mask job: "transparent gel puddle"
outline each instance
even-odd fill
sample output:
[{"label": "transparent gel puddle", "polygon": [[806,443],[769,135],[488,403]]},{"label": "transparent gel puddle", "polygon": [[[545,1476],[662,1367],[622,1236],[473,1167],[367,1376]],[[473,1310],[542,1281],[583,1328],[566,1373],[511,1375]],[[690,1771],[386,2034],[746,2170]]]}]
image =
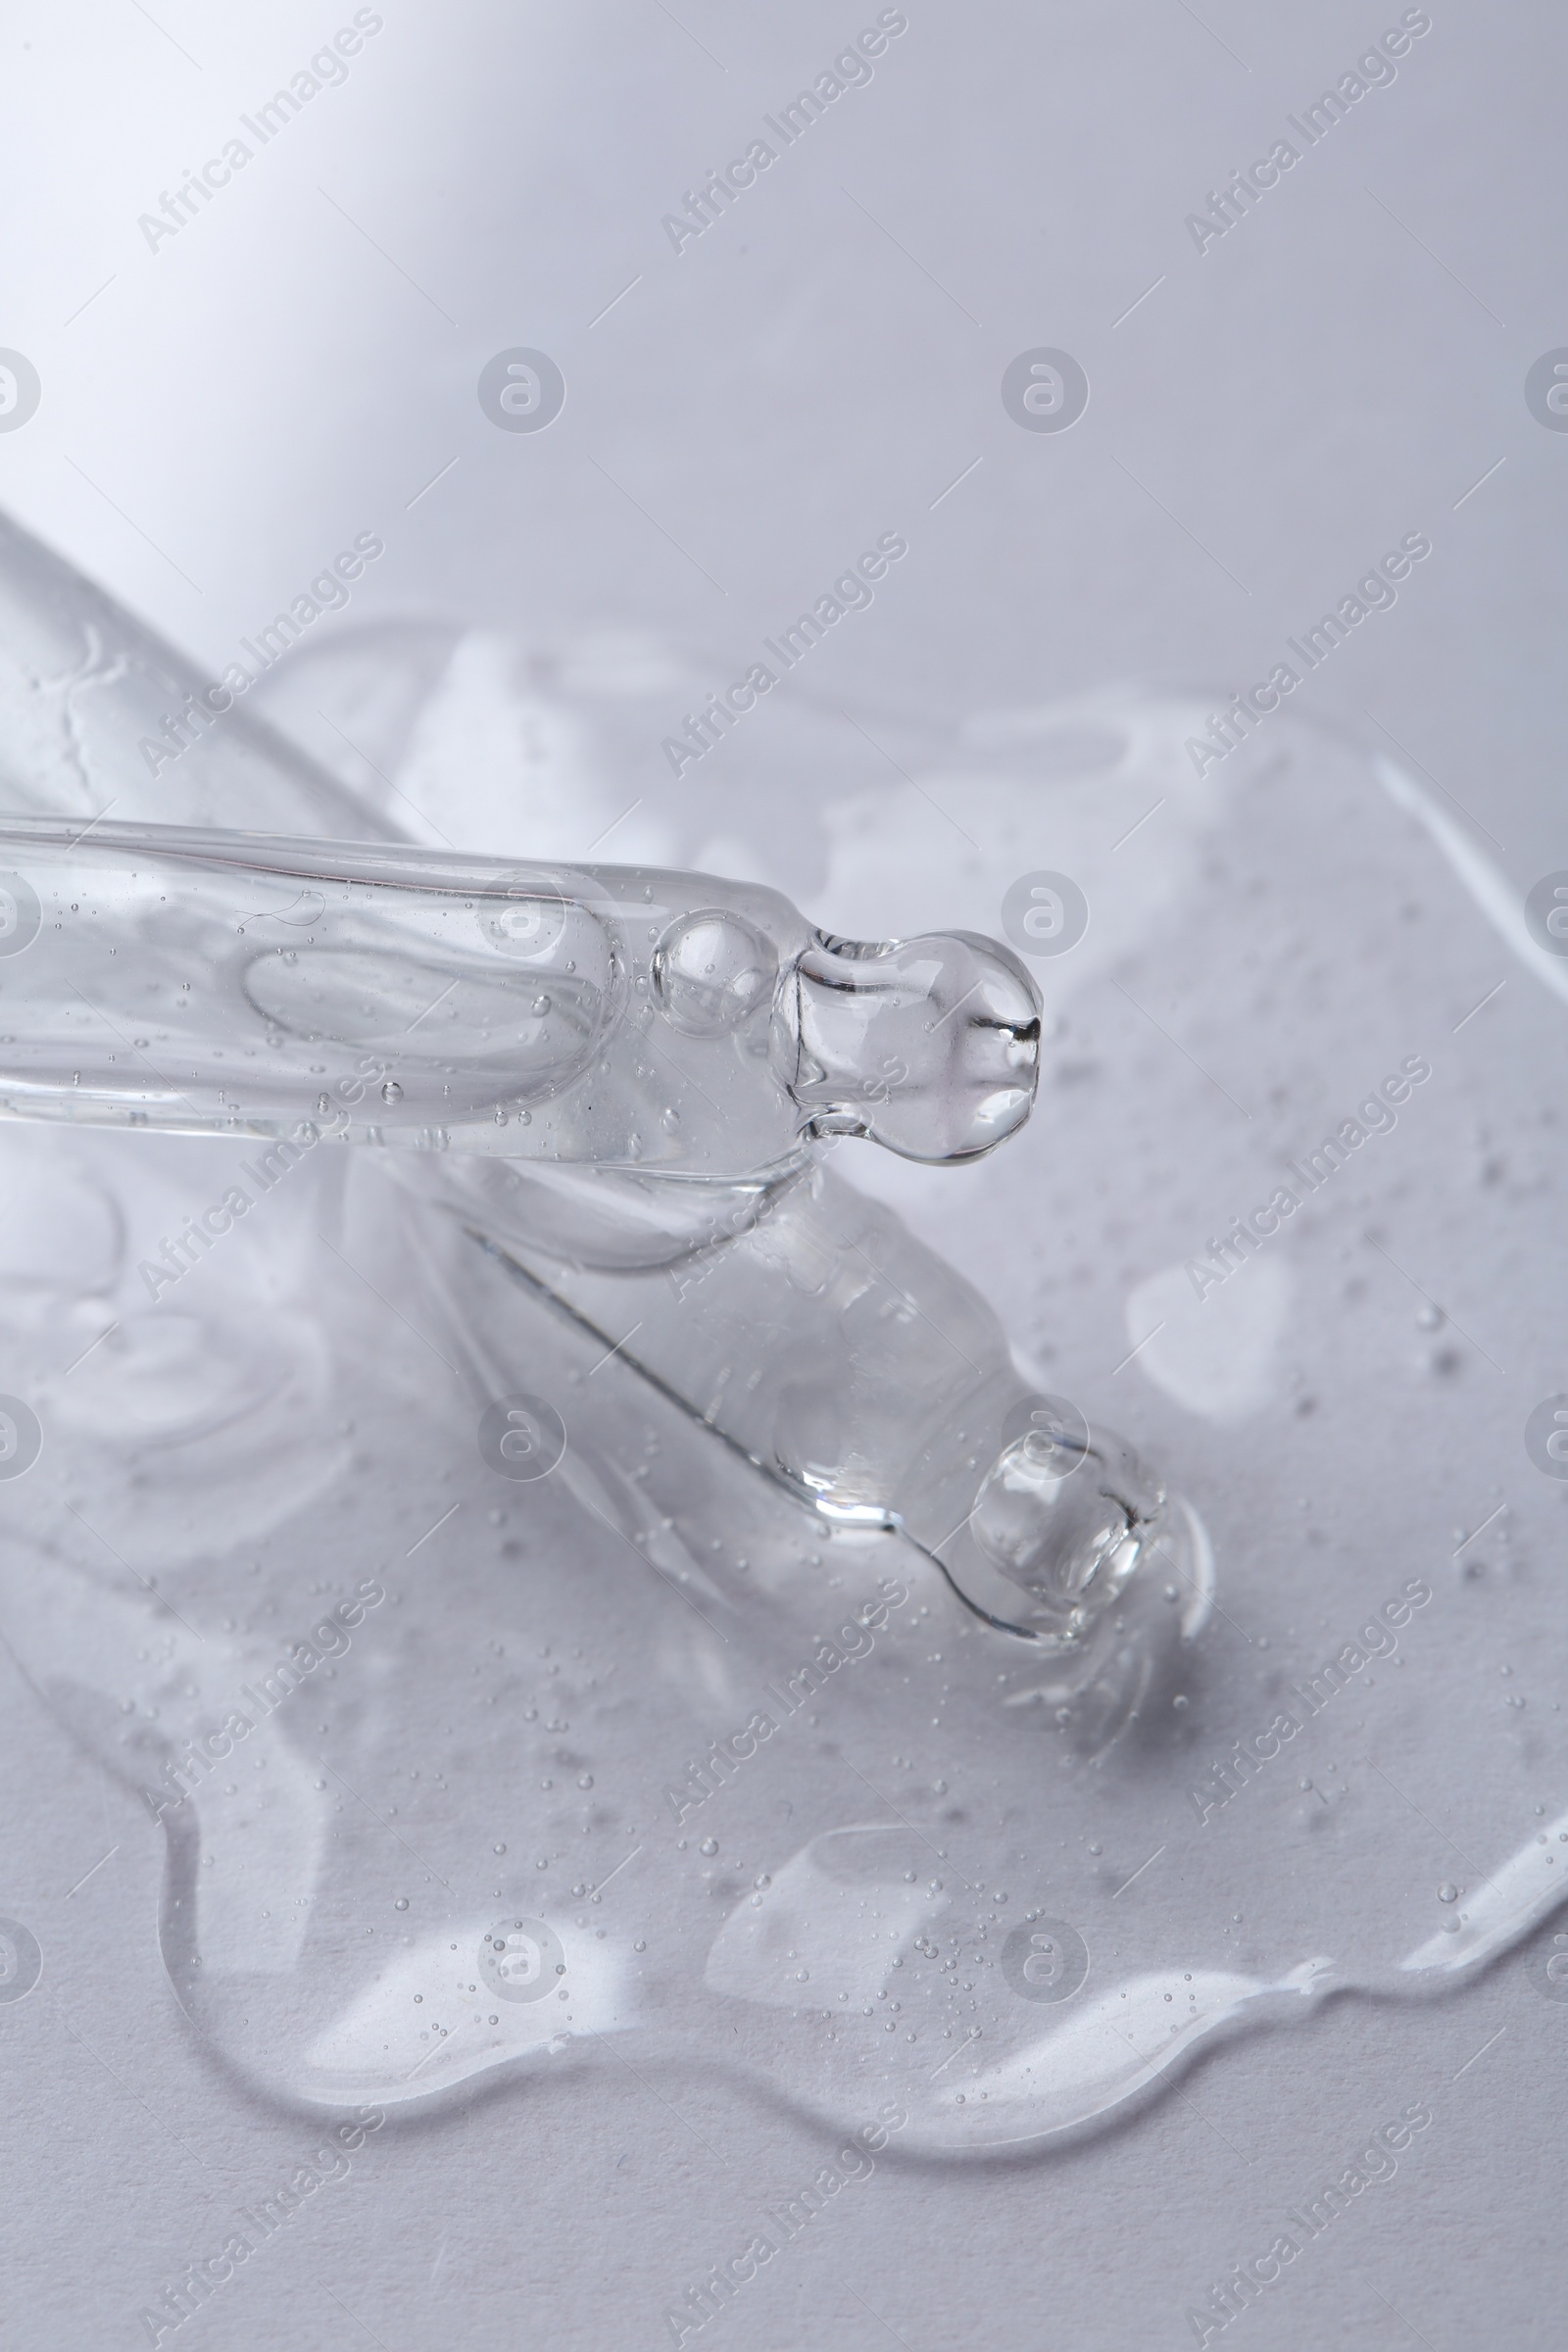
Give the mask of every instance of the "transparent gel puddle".
[{"label": "transparent gel puddle", "polygon": [[[0,1132],[9,1219],[0,1385],[38,1412],[45,1447],[26,1477],[1,1483],[0,1630],[37,1694],[129,1791],[168,1792],[167,1764],[237,1714],[250,1728],[153,1826],[168,1847],[159,1937],[192,2026],[257,2093],[304,2107],[430,2108],[510,2077],[657,2067],[665,2091],[713,2067],[844,2129],[899,2100],[905,2149],[951,2155],[1040,2146],[1099,2128],[1168,2086],[1201,2046],[1307,2015],[1332,1993],[1388,1999],[1454,1988],[1549,1914],[1568,1861],[1568,1748],[1552,1692],[1561,1497],[1521,1450],[1523,1414],[1554,1382],[1550,1298],[1522,1271],[1554,1248],[1556,1135],[1502,1054],[1460,1057],[1451,1023],[1510,966],[1447,865],[1353,755],[1287,730],[1201,787],[1187,781],[1185,706],[1110,699],[957,730],[914,771],[986,847],[956,852],[913,787],[877,780],[801,820],[823,869],[812,914],[867,934],[938,923],[987,929],[1019,871],[1074,871],[1095,910],[1083,949],[1041,970],[1050,1050],[1033,1127],[974,1170],[922,1170],[849,1145],[721,1250],[638,1248],[576,1269],[502,1226],[486,1170],[368,1150],[316,1152],[156,1302],[136,1273],[148,1248],[222,1192],[253,1145],[9,1126]],[[1176,1522],[1170,1574],[1136,1584],[1173,1637],[1133,1615],[1102,1679],[1133,1719],[1105,1744],[1032,1645],[995,1632],[956,1599],[925,1537],[822,1516],[790,1471],[880,1459],[868,1413],[890,1348],[933,1413],[975,1391],[954,1348],[1017,1394],[1061,1394],[1169,1468],[1212,1534],[1221,1582],[1208,1621]],[[1272,1157],[1307,1149],[1402,1056],[1428,1053],[1434,1078],[1264,1258],[1149,1341],[1137,1301],[1257,1198]],[[1188,1792],[1412,1579],[1433,1589],[1398,1636],[1205,1822]],[[555,1405],[568,1446],[547,1477],[505,1478],[478,1448],[481,1400],[517,1390]],[[1361,1238],[1367,1230],[1490,1346],[1489,1296],[1508,1298],[1508,1374],[1496,1374]],[[1524,1068],[1558,1067],[1560,1010],[1517,977]],[[397,719],[430,788],[440,768],[428,703],[455,695],[448,664]],[[453,740],[497,732],[517,666],[470,662],[478,703]],[[773,1458],[735,1392],[768,1364]],[[1027,1378],[1004,1372],[1000,1329],[970,1283],[1001,1303]],[[1253,1114],[1233,1111],[1160,1033],[1170,1030]],[[585,759],[581,711],[561,710],[557,734]],[[374,666],[349,681],[373,717]],[[1215,1384],[1216,1345],[1246,1378]],[[675,834],[645,854],[693,858]]]}]

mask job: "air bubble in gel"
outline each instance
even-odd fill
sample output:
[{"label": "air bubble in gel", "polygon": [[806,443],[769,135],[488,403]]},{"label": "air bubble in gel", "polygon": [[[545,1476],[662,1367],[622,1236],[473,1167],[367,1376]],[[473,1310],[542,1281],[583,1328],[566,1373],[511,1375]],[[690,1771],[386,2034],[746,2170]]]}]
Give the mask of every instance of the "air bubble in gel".
[{"label": "air bubble in gel", "polygon": [[772,942],[739,916],[721,909],[705,909],[681,917],[660,940],[653,956],[653,984],[662,1010],[675,1028],[694,1039],[718,1037],[742,1027],[772,995],[778,972],[778,956]]}]

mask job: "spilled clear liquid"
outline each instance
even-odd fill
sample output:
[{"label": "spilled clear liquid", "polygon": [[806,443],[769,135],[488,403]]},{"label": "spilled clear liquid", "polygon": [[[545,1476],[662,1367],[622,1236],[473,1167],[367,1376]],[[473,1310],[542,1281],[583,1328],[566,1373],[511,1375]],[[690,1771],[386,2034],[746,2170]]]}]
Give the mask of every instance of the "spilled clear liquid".
[{"label": "spilled clear liquid", "polygon": [[[1072,870],[1095,910],[1080,949],[1045,967],[1047,1067],[1033,1129],[981,1169],[891,1172],[915,1232],[850,1185],[872,1155],[848,1145],[721,1249],[544,1250],[536,1223],[504,1228],[494,1158],[452,1159],[313,1150],[153,1299],[138,1265],[258,1161],[251,1143],[10,1127],[4,1386],[36,1410],[44,1450],[0,1495],[6,1525],[0,1629],[42,1697],[131,1789],[151,1789],[170,1862],[158,1933],[194,2027],[251,2083],[300,2104],[429,2106],[493,2077],[607,2067],[610,2036],[641,2067],[722,2068],[846,2127],[895,2097],[911,2119],[900,2144],[951,2154],[1050,2143],[1161,2092],[1200,2045],[1304,2014],[1333,1992],[1386,1997],[1457,1985],[1549,1911],[1568,1861],[1568,1761],[1541,1645],[1560,1637],[1546,1581],[1560,1497],[1518,1446],[1524,1409],[1550,1387],[1550,1306],[1513,1274],[1504,1375],[1399,1285],[1385,1250],[1492,1345],[1471,1239],[1477,1208],[1506,1199],[1516,1265],[1552,1245],[1551,1133],[1519,1123],[1509,1069],[1450,1026],[1507,966],[1447,869],[1355,760],[1298,735],[1239,777],[1187,782],[1185,709],[1150,701],[1033,715],[930,749],[914,773],[986,846],[943,856],[944,911],[918,903],[941,822],[878,784],[814,813],[821,872],[791,887],[827,925],[988,924],[1018,872]],[[1048,1445],[1002,1436],[1018,1401],[1063,1397],[1173,1467],[1215,1537],[1221,1601],[1195,1649],[1124,1613],[1113,1656],[1065,1695],[1050,1646],[1000,1634],[955,1595],[944,1562],[1048,1615],[1072,1599],[1018,1583],[1037,1489],[1077,1507]],[[1169,1281],[1405,1056],[1423,1054],[1434,1076],[1280,1238],[1189,1309]],[[548,1476],[513,1478],[479,1450],[480,1401],[521,1391],[555,1406],[568,1443]],[[989,1492],[979,1560],[919,1518],[930,1464]],[[1134,1578],[1137,1604],[1198,1633],[1193,1558],[1171,1523],[1172,1573]],[[1560,1013],[1515,981],[1536,1068],[1549,1067]],[[597,830],[596,776],[563,757],[556,783]],[[1374,1646],[1360,1629],[1420,1583],[1433,1596]],[[1079,1515],[1077,1559],[1113,1576],[1114,1549]],[[1357,839],[1363,886],[1348,907],[1334,831]],[[648,861],[718,865],[673,828]],[[1245,1107],[1233,1110],[1159,1032],[1171,1029]],[[879,1422],[893,1363],[919,1407]],[[1268,1757],[1265,1727],[1293,1705],[1301,1727]],[[947,1233],[963,1270],[942,1266],[919,1231]],[[1004,1308],[1022,1375],[974,1285]],[[968,1429],[990,1380],[1008,1401]],[[428,770],[438,730],[403,738]],[[495,700],[529,699],[492,663]]]}]

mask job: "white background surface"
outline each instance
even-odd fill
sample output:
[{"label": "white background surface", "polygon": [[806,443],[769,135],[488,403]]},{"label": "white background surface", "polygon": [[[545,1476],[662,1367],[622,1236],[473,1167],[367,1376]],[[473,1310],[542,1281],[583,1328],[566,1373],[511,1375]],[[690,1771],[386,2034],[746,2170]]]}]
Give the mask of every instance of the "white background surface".
[{"label": "white background surface", "polygon": [[[349,19],[289,4],[240,29],[226,9],[96,3],[9,15],[2,171],[12,230],[1,336],[39,367],[45,402],[26,431],[0,441],[0,500],[196,654],[217,664],[361,529],[387,540],[353,615],[426,612],[549,640],[656,629],[702,657],[716,687],[883,529],[907,533],[909,559],[813,659],[812,694],[932,730],[1128,678],[1210,694],[1251,681],[1402,532],[1427,530],[1433,558],[1297,698],[1378,747],[1381,725],[1493,834],[1517,888],[1567,859],[1557,752],[1562,481],[1568,447],[1525,411],[1525,368],[1567,335],[1561,295],[1563,28],[1552,11],[1438,4],[1431,33],[1236,230],[1200,257],[1182,222],[1399,14],[1170,1],[1096,10],[911,10],[908,32],[727,218],[676,258],[660,220],[876,13],[760,5],[405,9],[209,210],[153,255],[136,218]],[[974,2169],[884,2165],[698,2342],[1105,2347],[1193,2341],[1181,2309],[1376,2121],[1427,2096],[1441,2119],[1395,2183],[1344,2220],[1243,2329],[1280,2344],[1552,2344],[1565,2006],[1538,1999],[1523,1956],[1457,2000],[1420,2011],[1347,2006],[1210,2061],[1142,2121],[1064,2156]],[[659,2344],[663,2306],[818,2161],[819,2135],[695,2074],[677,2101],[609,2062],[600,2080],[497,2095],[368,2150],[353,2175],[179,2334],[198,2345]],[[0,1904],[45,1946],[45,1984],[0,2019],[11,2340],[137,2342],[136,2308],[312,2143],[308,2127],[244,2101],[192,2039],[169,1993],[154,1938],[158,1841],[15,1680],[0,1732],[8,1777]],[[798,823],[764,770],[770,711],[675,786],[652,738],[624,777],[689,845],[727,838],[813,911],[828,827]],[[1070,1100],[1052,1096],[1015,1156],[916,1213],[1032,1347],[1049,1336],[981,1222],[1032,1217],[1047,1156],[1075,1151]],[[1563,1272],[1494,1250],[1507,1200],[1473,1190],[1447,1222],[1470,1247],[1444,1269],[1501,1339]],[[1558,1009],[1510,1027],[1520,977],[1475,1065],[1493,1123],[1561,1083]],[[996,393],[1006,361],[1039,343],[1073,351],[1092,379],[1090,412],[1062,437],[1018,432]],[[514,344],[545,348],[567,375],[565,413],[539,437],[495,433],[472,394],[483,362]],[[1401,1452],[1372,1460],[1351,1432],[1324,1475],[1342,1502],[1383,1481],[1425,1498],[1443,1469],[1418,1412]],[[1349,828],[1332,847],[1346,885],[1311,902],[1315,940],[1364,954],[1377,911],[1346,912],[1371,852]],[[1479,1685],[1453,1653],[1420,1683],[1427,1740],[1464,1743]],[[1560,1544],[1536,1549],[1534,1659],[1548,1696],[1563,1639]],[[1192,1429],[1214,1487],[1231,1446],[1262,1458],[1295,1443],[1286,1405],[1229,1433]],[[1126,1284],[1112,1267],[1083,1310],[1114,1361]],[[1150,1273],[1182,1252],[1137,1234],[1148,1197],[1131,1190],[1126,1273]],[[1257,1606],[1283,1624],[1301,1562],[1277,1553]],[[876,753],[852,742],[825,793],[881,783]],[[1147,1390],[1138,1409],[1175,1457],[1186,1426]],[[1410,1181],[1443,1197],[1452,1169],[1437,1153]],[[1501,1418],[1568,1380],[1560,1359]],[[1132,1031],[1099,1043],[1130,1079]],[[1216,1113],[1193,1077],[1195,1133]]]}]

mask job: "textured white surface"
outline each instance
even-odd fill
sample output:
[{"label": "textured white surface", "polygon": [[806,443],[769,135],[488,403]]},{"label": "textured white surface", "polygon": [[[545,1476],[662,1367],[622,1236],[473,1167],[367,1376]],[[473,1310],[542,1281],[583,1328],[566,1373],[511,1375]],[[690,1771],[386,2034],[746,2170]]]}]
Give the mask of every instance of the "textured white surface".
[{"label": "textured white surface", "polygon": [[[1562,439],[1526,413],[1523,371],[1559,339],[1561,24],[1458,5],[1254,214],[1200,258],[1182,219],[1383,28],[1336,0],[1304,21],[1221,6],[925,17],[745,203],[676,259],[659,218],[876,13],[706,7],[402,13],[213,208],[150,255],[135,216],[315,51],[336,23],[290,5],[240,37],[218,9],[169,0],[148,20],[65,7],[19,30],[5,121],[11,213],[35,222],[2,334],[38,364],[46,405],[0,452],[0,499],[215,664],[364,528],[388,542],[346,620],[425,612],[569,647],[579,703],[629,672],[675,722],[886,528],[906,530],[911,555],[783,697],[674,786],[651,730],[576,766],[564,720],[518,723],[514,677],[465,737],[461,778],[420,748],[422,806],[460,839],[529,744],[506,848],[584,844],[551,780],[567,774],[595,832],[643,800],[601,855],[674,854],[762,875],[846,929],[995,918],[998,870],[1139,859],[1058,979],[1055,1073],[1023,1143],[967,1176],[855,1164],[983,1290],[1048,1383],[1102,1402],[1198,1496],[1215,1533],[1223,1588],[1191,1707],[1200,1755],[1269,1720],[1268,1673],[1308,1671],[1409,1576],[1437,1589],[1395,1670],[1341,1697],[1302,1774],[1287,1761],[1200,1832],[1176,1756],[1124,1760],[1108,1779],[1078,1901],[1169,1963],[1176,1934],[1269,1969],[1324,1950],[1387,1964],[1437,1926],[1439,1882],[1476,1883],[1562,1809],[1563,1495],[1531,1468],[1518,1433],[1537,1398],[1568,1383],[1560,1343],[1562,1013],[1370,766],[1280,730],[1201,830],[1095,822],[1092,793],[1054,798],[1022,733],[964,727],[1136,678],[1212,698],[1252,680],[1402,532],[1428,530],[1434,556],[1296,698],[1372,749],[1396,741],[1477,818],[1515,896],[1567,859],[1555,749]],[[878,2158],[698,2343],[1190,2343],[1183,2310],[1413,2101],[1434,2123],[1237,2328],[1288,2344],[1553,2343],[1558,2077],[1568,2014],[1523,1953],[1446,2003],[1343,2003],[1208,2058],[1139,2121],[1062,2155],[967,2169]],[[225,2345],[661,2343],[664,2307],[811,2178],[835,2143],[698,2064],[649,2071],[608,2049],[562,2081],[516,2081],[451,2116],[379,2132],[177,2339]],[[0,1735],[12,1789],[0,1908],[38,1936],[44,1981],[0,2018],[12,2125],[4,2144],[14,2340],[137,2342],[136,2310],[318,2146],[314,2130],[234,2088],[178,2013],[155,1946],[159,1838],[15,1677]],[[1421,1052],[1434,1080],[1265,1263],[1289,1269],[1272,1367],[1241,1415],[1128,1365],[1127,1299],[1256,1199],[1401,1056]],[[483,361],[514,343],[550,350],[568,377],[568,408],[538,439],[494,433],[471,390]],[[1062,438],[1019,433],[996,397],[1006,361],[1037,343],[1073,350],[1094,385],[1089,414]],[[1038,1849],[1061,1801],[1005,1726],[996,1774],[961,1790],[977,1835]],[[1362,1239],[1366,1229],[1476,1337],[1417,1326],[1420,1298]],[[972,839],[967,844],[837,714],[845,704]],[[1166,1854],[1120,1899],[1099,1873],[1138,1866],[1172,1831]],[[1039,831],[1008,834],[1022,785]],[[940,1770],[915,1725],[912,1773]]]}]

